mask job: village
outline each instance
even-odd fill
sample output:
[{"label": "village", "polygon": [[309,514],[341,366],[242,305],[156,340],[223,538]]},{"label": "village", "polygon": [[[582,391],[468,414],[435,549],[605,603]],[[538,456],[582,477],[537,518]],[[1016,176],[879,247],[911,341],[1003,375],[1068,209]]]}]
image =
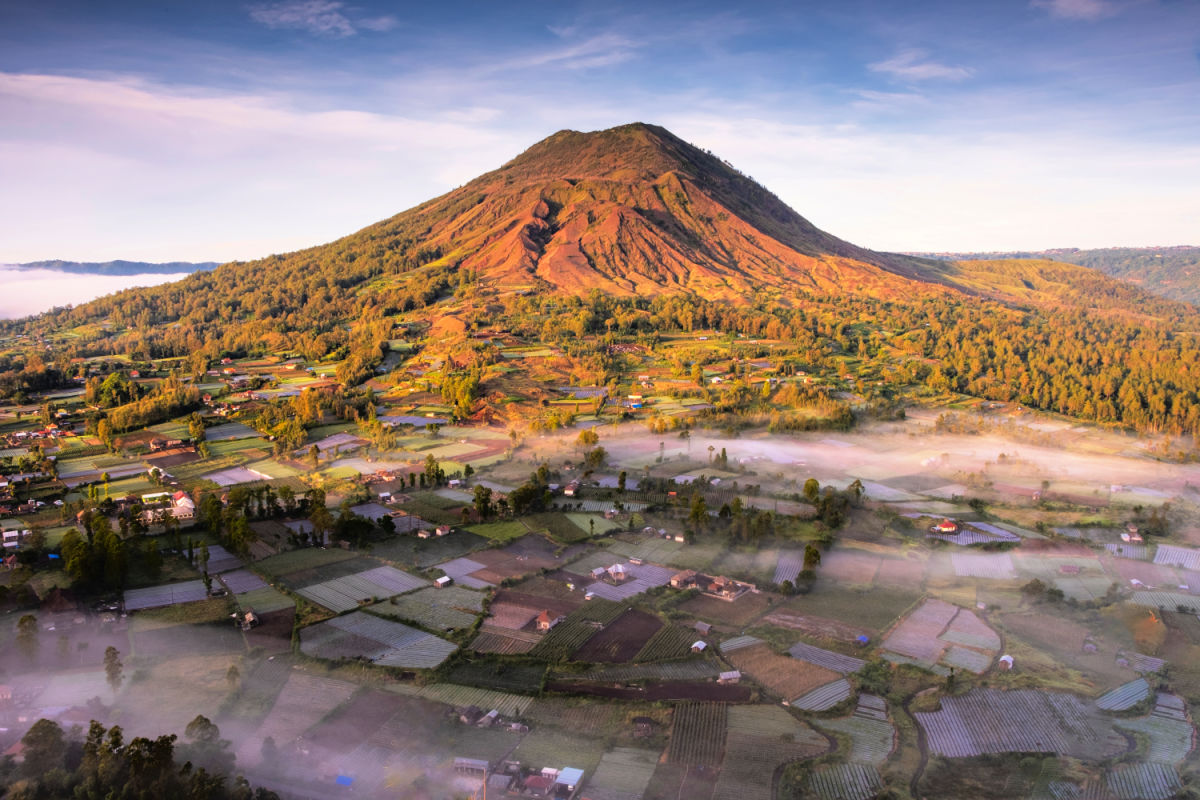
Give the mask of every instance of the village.
[{"label": "village", "polygon": [[[955,765],[1006,755],[1039,759],[1027,796],[1065,786],[1168,799],[1190,780],[1194,734],[1190,708],[1200,697],[1200,527],[1194,525],[1199,469],[1162,461],[1112,434],[1000,404],[910,409],[905,418],[861,430],[727,434],[693,424],[710,402],[693,379],[638,361],[620,392],[556,377],[532,425],[466,418],[454,397],[429,390],[446,361],[423,361],[398,342],[377,374],[351,397],[334,378],[339,365],[292,357],[224,358],[187,385],[197,405],[167,422],[120,432],[97,430],[85,386],[0,409],[4,624],[15,643],[0,661],[0,747],[19,760],[23,732],[41,716],[68,726],[118,720],[129,736],[182,730],[198,714],[217,722],[243,775],[286,796],[772,799],[786,788],[822,798],[870,798],[919,780],[923,797],[968,796]],[[178,364],[79,363],[80,378],[156,390]],[[854,380],[779,373],[767,357],[701,376],[706,387]],[[492,331],[506,359],[551,359],[552,351]],[[110,646],[124,659],[125,679],[107,684],[102,658]],[[730,347],[717,333],[691,335],[678,347]]]}]

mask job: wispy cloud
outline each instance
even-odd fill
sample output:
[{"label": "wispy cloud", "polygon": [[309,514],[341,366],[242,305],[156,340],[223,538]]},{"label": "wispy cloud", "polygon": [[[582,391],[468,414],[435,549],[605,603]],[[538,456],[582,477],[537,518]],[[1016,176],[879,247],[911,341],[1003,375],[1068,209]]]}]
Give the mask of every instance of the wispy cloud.
[{"label": "wispy cloud", "polygon": [[1053,16],[1065,19],[1090,20],[1095,20],[1115,14],[1117,9],[1106,0],[1032,0],[1031,4],[1033,7],[1045,9]]},{"label": "wispy cloud", "polygon": [[292,1],[252,6],[250,10],[250,15],[252,19],[273,29],[286,29],[301,30],[318,35],[337,37],[347,37],[356,34],[356,29],[348,17],[342,13],[343,3],[332,0],[290,0]]},{"label": "wispy cloud", "polygon": [[962,80],[972,76],[972,70],[966,67],[946,65],[930,59],[925,51],[916,48],[903,50],[893,57],[884,61],[868,64],[870,70],[891,75],[897,78],[911,81],[934,80]]}]

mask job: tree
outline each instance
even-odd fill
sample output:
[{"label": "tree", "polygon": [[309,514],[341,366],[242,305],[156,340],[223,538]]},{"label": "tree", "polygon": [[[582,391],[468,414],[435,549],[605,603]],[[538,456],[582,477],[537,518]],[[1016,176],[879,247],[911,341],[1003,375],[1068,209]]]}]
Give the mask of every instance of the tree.
[{"label": "tree", "polygon": [[619,492],[623,493],[626,491],[627,475],[626,471],[623,470],[619,472],[617,483],[617,487]]},{"label": "tree", "polygon": [[57,722],[39,718],[21,739],[24,750],[24,759],[21,771],[29,777],[39,777],[54,769],[62,766],[66,750],[66,744],[62,728]]},{"label": "tree", "polygon": [[708,512],[706,503],[703,496],[697,492],[692,495],[689,517],[689,520],[696,528],[701,529],[707,525],[708,521]]},{"label": "tree", "polygon": [[598,446],[585,452],[584,460],[585,466],[590,469],[595,469],[603,465],[607,457],[607,451],[602,447]]},{"label": "tree", "polygon": [[814,570],[821,562],[821,556],[820,552],[816,546],[810,542],[805,547],[803,559],[803,570]]},{"label": "tree", "polygon": [[123,681],[123,665],[121,661],[119,652],[115,647],[110,645],[106,648],[104,656],[104,667],[106,675],[106,679],[114,694],[118,691]]},{"label": "tree", "polygon": [[188,744],[181,748],[182,754],[195,766],[217,775],[226,775],[232,772],[235,761],[234,755],[229,751],[230,741],[221,738],[219,727],[202,715],[198,715],[185,727],[185,736],[188,740]]},{"label": "tree", "polygon": [[39,626],[35,616],[27,614],[21,617],[18,622],[16,642],[18,647],[29,661],[35,660],[40,646],[39,637]]},{"label": "tree", "polygon": [[320,449],[315,443],[309,448],[308,457],[311,468],[315,470],[319,465],[320,453]]},{"label": "tree", "polygon": [[803,494],[808,501],[815,504],[820,495],[820,483],[814,478],[808,478],[803,485]]},{"label": "tree", "polygon": [[231,664],[226,673],[226,680],[229,685],[230,690],[233,691],[238,687],[240,679],[240,672],[236,664]]},{"label": "tree", "polygon": [[479,519],[484,520],[489,519],[493,512],[491,499],[492,491],[489,487],[481,484],[474,487],[474,507]]},{"label": "tree", "polygon": [[193,412],[189,417],[188,424],[189,434],[193,442],[198,444],[205,441],[206,437],[205,426],[203,420],[198,413]]},{"label": "tree", "polygon": [[208,546],[206,542],[202,542],[199,553],[199,563],[202,574],[202,578],[206,587],[206,592],[211,595],[212,589],[212,580],[208,571],[208,565],[210,557]]},{"label": "tree", "polygon": [[589,428],[580,432],[575,443],[581,448],[587,448],[595,446],[599,441],[599,437],[595,430]]}]

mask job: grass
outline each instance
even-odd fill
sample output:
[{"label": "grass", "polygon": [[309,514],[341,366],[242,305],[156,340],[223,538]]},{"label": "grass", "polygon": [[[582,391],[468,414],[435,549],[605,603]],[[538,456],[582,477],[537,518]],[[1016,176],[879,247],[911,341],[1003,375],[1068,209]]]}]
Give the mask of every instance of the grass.
[{"label": "grass", "polygon": [[356,557],[353,553],[347,551],[330,549],[304,548],[283,553],[260,561],[255,565],[259,570],[273,576],[280,577],[302,570],[310,569],[347,560]]},{"label": "grass", "polygon": [[512,757],[538,770],[544,767],[561,768],[568,765],[590,772],[597,766],[605,750],[605,742],[596,738],[577,736],[562,730],[538,727],[531,731],[520,744]]},{"label": "grass", "polygon": [[502,543],[517,539],[529,533],[530,529],[520,520],[502,522],[488,523],[469,526],[466,530],[476,535],[485,537],[495,542]]},{"label": "grass", "polygon": [[233,610],[233,600],[228,597],[218,597],[190,603],[179,604],[136,612],[132,617],[134,630],[143,631],[178,625],[226,622]]}]

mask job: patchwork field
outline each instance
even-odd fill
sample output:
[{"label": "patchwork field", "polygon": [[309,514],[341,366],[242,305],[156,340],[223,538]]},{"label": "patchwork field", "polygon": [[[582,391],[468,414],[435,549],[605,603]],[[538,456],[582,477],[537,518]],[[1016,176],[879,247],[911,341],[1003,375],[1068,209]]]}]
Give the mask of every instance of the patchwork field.
[{"label": "patchwork field", "polygon": [[774,775],[777,768],[793,760],[811,757],[826,751],[830,745],[824,736],[795,719],[785,710],[777,706],[735,706],[729,706],[725,756],[713,796],[715,800],[772,800],[772,783],[763,779],[764,775]]},{"label": "patchwork field", "polygon": [[477,591],[451,585],[443,588],[429,587],[370,606],[369,610],[377,615],[416,622],[426,628],[446,631],[471,627],[483,609],[484,595]]},{"label": "patchwork field", "polygon": [[431,669],[437,667],[457,649],[456,645],[425,632],[362,612],[355,612],[308,627],[301,631],[301,650],[308,655],[335,660],[343,658],[362,659],[379,665],[408,668]]},{"label": "patchwork field", "polygon": [[721,703],[681,703],[675,708],[666,760],[671,763],[694,765],[720,765],[723,754],[727,727],[728,705]]},{"label": "patchwork field", "polygon": [[784,655],[777,654],[764,642],[729,650],[723,647],[722,652],[726,659],[737,669],[754,680],[776,696],[786,701],[792,701],[819,687],[837,680],[841,674],[828,669]]},{"label": "patchwork field", "polygon": [[903,663],[914,663],[947,675],[950,667],[981,673],[988,669],[1000,646],[1000,638],[971,611],[931,598],[914,610],[888,633],[882,644],[885,658]]}]

